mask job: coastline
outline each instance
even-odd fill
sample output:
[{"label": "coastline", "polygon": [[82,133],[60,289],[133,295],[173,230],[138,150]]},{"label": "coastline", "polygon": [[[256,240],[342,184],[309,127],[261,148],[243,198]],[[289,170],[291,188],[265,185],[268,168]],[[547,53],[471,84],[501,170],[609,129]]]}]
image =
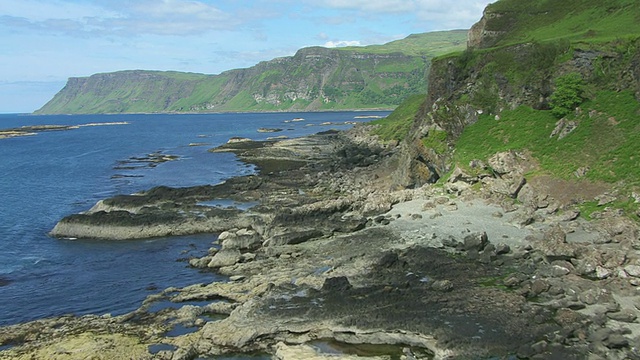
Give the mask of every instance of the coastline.
[{"label": "coastline", "polygon": [[[278,359],[325,358],[316,342],[339,342],[347,349],[354,344],[383,344],[396,346],[372,357],[397,356],[444,359],[471,356],[517,356],[526,358],[551,354],[568,358],[581,358],[590,352],[611,358],[624,356],[640,333],[634,324],[637,317],[633,249],[637,241],[637,227],[612,213],[604,213],[596,223],[579,219],[570,204],[558,203],[529,184],[520,184],[517,164],[505,153],[500,161],[505,171],[500,178],[483,177],[481,189],[473,188],[474,177],[457,172],[446,185],[394,190],[399,149],[383,145],[366,136],[366,125],[346,132],[332,132],[291,140],[228,144],[215,151],[234,151],[242,160],[257,165],[261,173],[230,180],[220,185],[178,189],[159,187],[141,194],[108,198],[84,215],[73,215],[60,221],[70,227],[54,231],[55,236],[134,238],[137,233],[148,237],[166,231],[220,232],[219,243],[206,257],[190,259],[191,267],[216,270],[231,280],[167,290],[148,298],[138,310],[120,317],[101,316],[63,317],[0,328],[0,346],[10,346],[0,353],[0,358],[53,357],[61,348],[80,357],[100,351],[115,356],[128,353],[135,358],[187,359],[238,352],[264,352]],[[246,211],[200,206],[199,202],[224,198],[242,203],[259,202]],[[177,304],[178,308],[149,309],[161,301]],[[166,335],[178,326],[193,330],[177,336]],[[152,353],[149,346],[168,344],[168,348]],[[355,358],[345,350],[339,358]],[[622,248],[617,250],[607,245],[612,242]]]}]

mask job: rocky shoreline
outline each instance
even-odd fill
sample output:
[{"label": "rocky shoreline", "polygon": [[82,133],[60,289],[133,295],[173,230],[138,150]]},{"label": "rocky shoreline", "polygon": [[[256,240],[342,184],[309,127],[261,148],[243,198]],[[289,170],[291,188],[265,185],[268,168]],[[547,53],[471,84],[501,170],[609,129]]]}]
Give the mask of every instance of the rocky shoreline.
[{"label": "rocky shoreline", "polygon": [[[212,151],[230,151],[261,169],[259,174],[229,180],[222,184],[180,189],[159,187],[140,194],[119,196],[103,200],[87,212],[63,218],[52,231],[52,236],[126,239],[198,233],[220,233],[208,255],[188,261],[195,268],[214,270],[229,277],[229,281],[167,289],[145,300],[140,309],[122,316],[66,316],[0,328],[0,359],[53,358],[66,359],[85,358],[191,359],[241,353],[262,353],[277,359],[447,359],[452,358],[615,359],[640,358],[640,295],[640,259],[637,224],[609,208],[584,221],[576,206],[576,199],[597,198],[606,203],[606,188],[585,185],[568,191],[570,185],[541,177],[528,181],[522,175],[536,165],[523,153],[509,152],[496,154],[487,164],[476,162],[474,175],[456,168],[443,185],[427,185],[412,189],[399,188],[400,147],[382,144],[368,136],[367,125],[345,132],[327,132],[303,138],[257,142],[232,142]],[[226,199],[255,205],[245,209],[210,206],[207,202]]]}]

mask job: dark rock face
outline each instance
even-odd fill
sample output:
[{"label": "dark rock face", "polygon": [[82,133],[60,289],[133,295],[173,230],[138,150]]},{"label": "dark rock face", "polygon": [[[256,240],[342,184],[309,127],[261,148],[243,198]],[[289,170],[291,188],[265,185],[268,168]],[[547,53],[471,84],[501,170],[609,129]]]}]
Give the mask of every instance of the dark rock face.
[{"label": "dark rock face", "polygon": [[346,276],[341,276],[339,277],[331,277],[326,279],[321,289],[324,292],[335,292],[342,293],[351,290],[353,287]]}]

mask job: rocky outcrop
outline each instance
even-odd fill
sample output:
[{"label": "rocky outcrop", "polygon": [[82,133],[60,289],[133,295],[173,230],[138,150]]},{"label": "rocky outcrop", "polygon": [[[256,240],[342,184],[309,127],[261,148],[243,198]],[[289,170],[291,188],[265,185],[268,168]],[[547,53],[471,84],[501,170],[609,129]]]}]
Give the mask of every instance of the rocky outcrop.
[{"label": "rocky outcrop", "polygon": [[472,26],[468,33],[467,48],[489,48],[495,45],[499,41],[501,36],[505,35],[508,32],[504,29],[501,29],[490,23],[496,22],[506,14],[503,13],[495,12],[487,8],[483,13],[482,18]]}]

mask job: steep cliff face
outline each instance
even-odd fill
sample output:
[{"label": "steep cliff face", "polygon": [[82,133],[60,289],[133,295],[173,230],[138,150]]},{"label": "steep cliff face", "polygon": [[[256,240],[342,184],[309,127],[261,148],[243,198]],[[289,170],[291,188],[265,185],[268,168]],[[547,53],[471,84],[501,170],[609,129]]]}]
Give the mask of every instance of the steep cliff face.
[{"label": "steep cliff face", "polygon": [[218,75],[209,75],[172,72],[130,71],[94,75],[87,78],[71,78],[63,90],[36,113],[115,113],[140,112],[254,111],[390,108],[397,106],[408,95],[425,92],[427,84],[427,74],[431,58],[443,52],[463,48],[466,36],[464,31],[444,32],[413,35],[405,39],[383,45],[334,49],[315,47],[301,49],[294,56],[279,58],[260,63],[250,68],[231,70]]},{"label": "steep cliff face", "polygon": [[[591,0],[577,0],[564,2],[541,0],[526,2],[511,0],[501,0],[487,7],[481,20],[468,33],[468,49],[461,53],[439,57],[433,61],[429,78],[429,90],[421,113],[417,114],[410,137],[406,140],[405,163],[410,167],[427,166],[437,174],[406,173],[405,183],[415,185],[428,182],[448,172],[455,163],[455,147],[458,140],[468,126],[480,121],[499,121],[505,112],[524,106],[539,112],[540,116],[546,116],[553,105],[552,100],[560,79],[569,74],[576,74],[581,82],[581,102],[597,101],[600,92],[633,92],[636,100],[640,100],[640,27],[635,19],[640,19],[640,9],[633,1],[606,2]],[[435,152],[427,146],[430,134],[445,132],[448,152]]]}]

